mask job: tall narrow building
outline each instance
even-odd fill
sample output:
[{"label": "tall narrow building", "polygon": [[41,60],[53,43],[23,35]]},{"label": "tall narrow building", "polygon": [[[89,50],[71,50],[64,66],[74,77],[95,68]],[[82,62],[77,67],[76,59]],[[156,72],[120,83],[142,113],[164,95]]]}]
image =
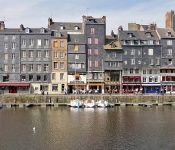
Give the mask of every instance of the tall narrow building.
[{"label": "tall narrow building", "polygon": [[165,21],[166,27],[167,28],[175,30],[175,14],[173,10],[172,10],[168,12],[167,12],[165,16],[166,20],[165,19],[166,23]]}]

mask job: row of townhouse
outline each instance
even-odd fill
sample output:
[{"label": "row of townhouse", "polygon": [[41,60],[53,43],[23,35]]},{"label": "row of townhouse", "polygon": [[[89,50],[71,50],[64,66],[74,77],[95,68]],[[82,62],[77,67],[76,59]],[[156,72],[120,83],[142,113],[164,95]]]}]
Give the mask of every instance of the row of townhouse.
[{"label": "row of townhouse", "polygon": [[118,29],[118,34],[116,34],[112,31],[110,36],[106,36],[106,17],[96,18],[89,16],[82,16],[82,22],[54,22],[51,17],[48,20],[48,28],[29,28],[22,25],[18,28],[5,28],[5,24],[2,20],[0,24],[0,90],[6,93],[31,93],[40,94],[43,92],[50,94],[58,94],[78,92],[84,92],[88,90],[102,92],[113,92],[117,93],[122,92],[127,93],[131,93],[135,91],[140,91],[144,93],[160,93],[162,89],[170,93],[175,92],[175,33],[172,29],[158,28],[155,24],[145,25],[141,25],[133,23],[129,23],[128,30],[124,30],[121,26]]}]

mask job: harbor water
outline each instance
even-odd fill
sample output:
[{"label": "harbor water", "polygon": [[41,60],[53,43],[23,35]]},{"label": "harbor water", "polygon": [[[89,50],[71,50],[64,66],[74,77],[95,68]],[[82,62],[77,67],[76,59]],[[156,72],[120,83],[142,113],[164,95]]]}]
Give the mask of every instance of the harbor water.
[{"label": "harbor water", "polygon": [[149,107],[131,107],[100,108],[91,109],[87,108],[77,109],[78,108],[60,107],[56,108],[52,107],[48,107],[44,108],[40,107],[26,108],[6,108],[0,109],[0,150],[171,150],[175,149],[175,106],[156,106],[148,108]]}]

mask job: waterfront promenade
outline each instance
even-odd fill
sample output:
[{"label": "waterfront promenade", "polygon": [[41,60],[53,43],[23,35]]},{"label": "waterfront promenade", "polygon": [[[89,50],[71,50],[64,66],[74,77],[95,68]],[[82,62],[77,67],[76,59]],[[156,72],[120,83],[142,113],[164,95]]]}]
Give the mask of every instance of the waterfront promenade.
[{"label": "waterfront promenade", "polygon": [[[83,101],[87,99],[88,98],[93,99],[97,101],[103,98],[103,99],[107,100],[112,103],[113,103],[117,106],[150,106],[157,105],[155,106],[170,105],[175,105],[175,95],[131,95],[133,94],[121,95],[113,94],[111,95],[107,94],[101,95],[96,94],[92,95],[76,95],[76,99],[77,98]],[[75,99],[75,95],[38,95],[20,94],[4,94],[0,95],[0,102],[3,106],[8,107],[22,107],[39,106],[43,107],[50,106],[58,107],[59,106],[67,106],[70,102],[70,100]]]}]

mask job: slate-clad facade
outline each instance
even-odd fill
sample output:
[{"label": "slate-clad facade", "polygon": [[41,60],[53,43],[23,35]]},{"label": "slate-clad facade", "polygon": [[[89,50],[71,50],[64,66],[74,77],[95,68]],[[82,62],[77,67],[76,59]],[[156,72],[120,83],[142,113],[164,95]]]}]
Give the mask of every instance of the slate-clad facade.
[{"label": "slate-clad facade", "polygon": [[53,94],[76,93],[85,93],[89,90],[101,93],[133,93],[137,92],[149,94],[154,94],[163,92],[170,93],[175,93],[175,33],[172,26],[165,28],[158,28],[156,24],[144,25],[133,23],[128,23],[128,30],[124,30],[120,25],[117,35],[112,31],[110,36],[106,34],[106,17],[96,18],[89,16],[83,16],[81,22],[54,22],[51,17],[48,20],[48,28],[29,28],[22,25],[18,28],[5,28],[4,22],[0,20],[0,92],[9,93]]}]

